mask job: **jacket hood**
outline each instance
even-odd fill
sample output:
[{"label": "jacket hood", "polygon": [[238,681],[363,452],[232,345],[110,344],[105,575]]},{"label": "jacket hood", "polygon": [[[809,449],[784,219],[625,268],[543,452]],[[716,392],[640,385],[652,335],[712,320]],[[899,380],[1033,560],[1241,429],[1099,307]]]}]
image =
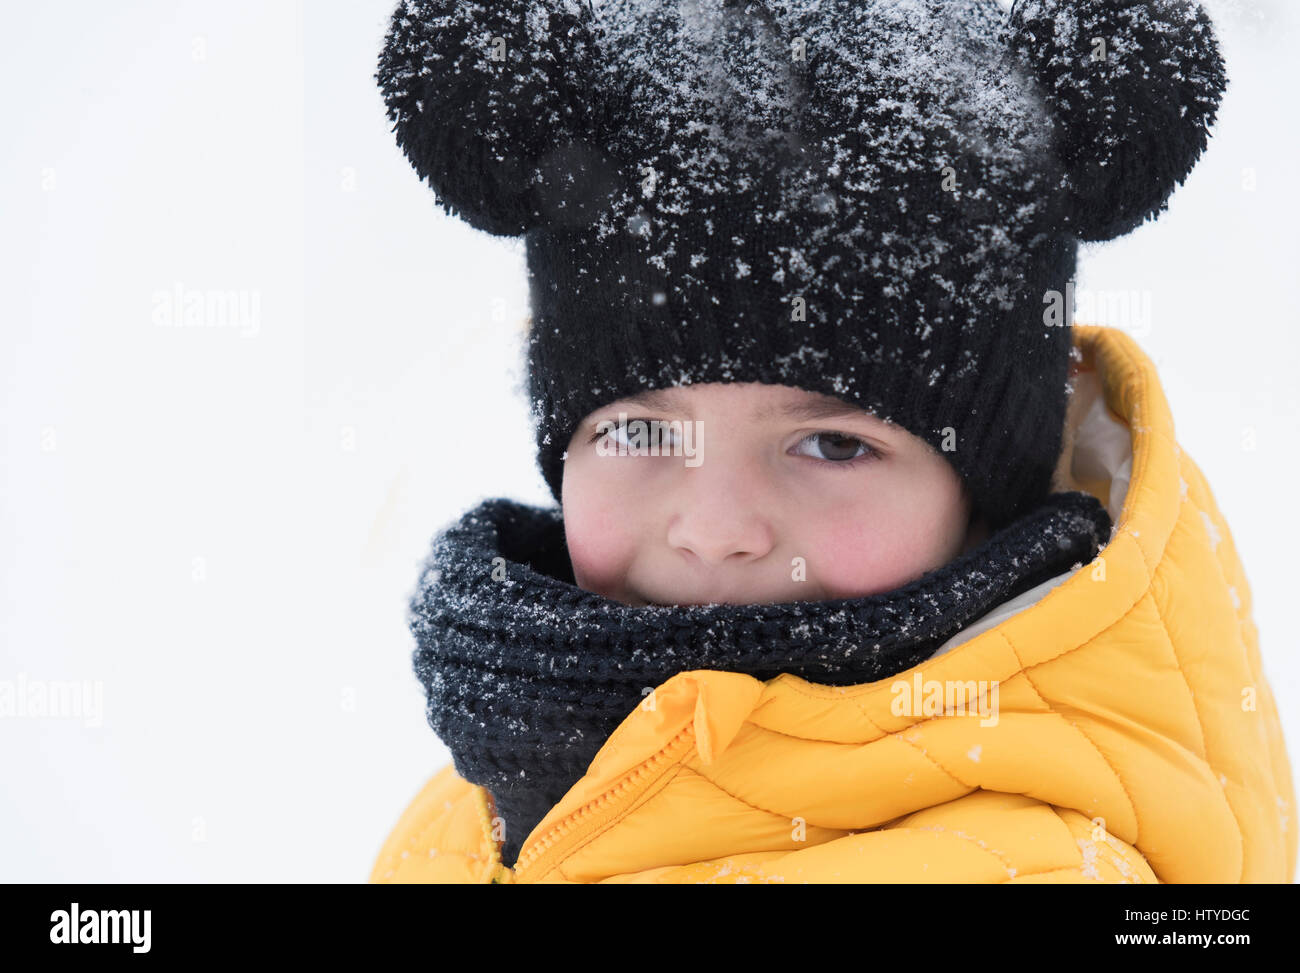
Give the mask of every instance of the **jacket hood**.
[{"label": "jacket hood", "polygon": [[380,854],[372,878],[377,881],[624,882],[803,881],[937,881],[1286,882],[1292,877],[1296,853],[1293,785],[1275,704],[1261,662],[1250,591],[1227,525],[1199,468],[1175,441],[1173,421],[1152,363],[1129,336],[1115,329],[1075,325],[1073,339],[1082,359],[1057,484],[1084,488],[1113,511],[1116,530],[1091,562],[1037,585],[954,635],[935,655],[892,677],[850,687],[819,684],[788,673],[763,681],[746,674],[703,669],[680,672],[655,688],[653,707],[638,707],[619,724],[579,779],[529,834],[517,862],[502,862],[491,794],[444,767],[409,806]]},{"label": "jacket hood", "polygon": [[[1104,384],[1094,362],[1082,362],[1082,355],[1070,379],[1071,389],[1061,455],[1053,480],[1053,493],[1082,492],[1097,497],[1104,505],[1110,520],[1112,534],[1119,519],[1129,489],[1133,460],[1133,442],[1128,426],[1118,419],[1106,403]],[[933,653],[931,659],[949,651],[1018,612],[1035,604],[1074,573],[1077,568],[1071,568],[1004,601],[988,613],[964,626]]]}]

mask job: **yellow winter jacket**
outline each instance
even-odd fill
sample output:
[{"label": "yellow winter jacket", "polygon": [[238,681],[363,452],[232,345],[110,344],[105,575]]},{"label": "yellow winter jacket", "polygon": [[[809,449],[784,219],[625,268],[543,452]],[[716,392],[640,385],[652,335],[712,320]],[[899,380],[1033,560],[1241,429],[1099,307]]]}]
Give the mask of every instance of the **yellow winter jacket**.
[{"label": "yellow winter jacket", "polygon": [[1113,328],[1075,325],[1075,344],[1083,356],[1056,482],[1057,489],[1086,489],[1109,507],[1117,529],[1094,561],[1028,592],[960,632],[931,658],[896,677],[845,688],[815,684],[787,673],[764,683],[747,675],[707,670],[681,672],[662,684],[618,726],[580,779],[525,840],[518,863],[501,862],[490,793],[446,767],[431,778],[402,815],[374,863],[371,882],[541,883],[640,882],[1290,882],[1297,854],[1293,782],[1277,711],[1261,662],[1250,591],[1228,527],[1199,468],[1175,441],[1172,417],[1152,363],[1130,336]]}]

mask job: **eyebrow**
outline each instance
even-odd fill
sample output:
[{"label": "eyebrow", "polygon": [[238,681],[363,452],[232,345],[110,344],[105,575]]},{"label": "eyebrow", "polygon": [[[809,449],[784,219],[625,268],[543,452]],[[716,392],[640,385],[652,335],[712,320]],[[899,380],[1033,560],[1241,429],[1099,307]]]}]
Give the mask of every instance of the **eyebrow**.
[{"label": "eyebrow", "polygon": [[[815,394],[815,397],[779,406],[773,405],[762,405],[750,415],[754,421],[763,421],[778,418],[793,420],[809,420],[852,417],[882,422],[869,412],[827,395]],[[687,406],[681,395],[674,389],[655,389],[635,394],[620,401],[626,405],[633,405],[665,411],[689,412]]]}]

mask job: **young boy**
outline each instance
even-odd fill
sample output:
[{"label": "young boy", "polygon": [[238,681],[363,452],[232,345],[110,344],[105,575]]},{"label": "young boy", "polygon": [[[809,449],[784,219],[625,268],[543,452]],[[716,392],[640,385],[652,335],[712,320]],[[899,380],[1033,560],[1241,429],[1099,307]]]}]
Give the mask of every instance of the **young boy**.
[{"label": "young boy", "polygon": [[399,5],[378,71],[399,143],[446,208],[487,232],[525,237],[531,286],[529,378],[542,472],[560,508],[488,499],[439,533],[410,606],[416,671],[428,694],[428,720],[455,758],[413,800],[379,854],[373,881],[563,882],[834,881],[1289,882],[1295,861],[1294,794],[1276,709],[1262,670],[1246,579],[1208,484],[1174,440],[1172,419],[1149,358],[1122,332],[1068,323],[1078,241],[1118,237],[1159,212],[1201,153],[1226,80],[1209,18],[1191,0],[1021,0],[1009,14],[994,0],[735,4],[560,0],[441,2]]}]

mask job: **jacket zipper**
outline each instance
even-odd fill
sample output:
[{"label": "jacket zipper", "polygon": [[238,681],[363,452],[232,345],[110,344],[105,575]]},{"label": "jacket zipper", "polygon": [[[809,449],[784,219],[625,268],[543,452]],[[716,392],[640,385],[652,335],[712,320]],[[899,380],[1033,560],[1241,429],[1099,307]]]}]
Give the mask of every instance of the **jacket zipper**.
[{"label": "jacket zipper", "polygon": [[570,836],[581,827],[592,826],[609,817],[629,800],[640,794],[659,777],[652,772],[690,743],[694,735],[693,724],[687,726],[664,747],[642,763],[613,787],[564,818],[549,831],[522,852],[513,870],[502,864],[501,868],[510,876],[504,880],[514,884],[520,882],[521,876],[539,868],[539,862],[556,856],[563,851],[566,836]]}]

